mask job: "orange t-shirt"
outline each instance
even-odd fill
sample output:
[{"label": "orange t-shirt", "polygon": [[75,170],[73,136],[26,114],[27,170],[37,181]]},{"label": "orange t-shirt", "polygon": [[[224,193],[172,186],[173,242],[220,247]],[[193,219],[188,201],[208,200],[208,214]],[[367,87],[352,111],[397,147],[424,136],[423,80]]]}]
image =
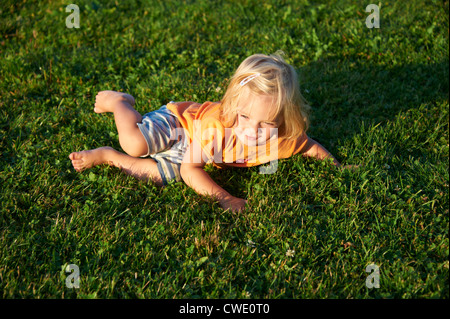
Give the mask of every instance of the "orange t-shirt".
[{"label": "orange t-shirt", "polygon": [[308,138],[305,133],[296,139],[279,138],[276,134],[263,145],[250,146],[241,141],[234,132],[234,128],[225,128],[220,119],[220,102],[206,102],[202,104],[191,102],[172,102],[167,104],[167,108],[175,114],[189,138],[191,144],[194,138],[201,147],[207,157],[204,161],[208,163],[212,162],[217,167],[231,166],[236,167],[248,167],[255,166],[279,159],[288,158],[298,153],[305,147]]}]

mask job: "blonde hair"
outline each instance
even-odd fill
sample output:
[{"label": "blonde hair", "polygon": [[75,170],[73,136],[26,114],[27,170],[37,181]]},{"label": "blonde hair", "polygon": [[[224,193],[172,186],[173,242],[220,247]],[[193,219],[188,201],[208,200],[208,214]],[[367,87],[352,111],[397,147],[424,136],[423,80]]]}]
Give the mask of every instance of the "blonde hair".
[{"label": "blonde hair", "polygon": [[[227,127],[233,127],[236,121],[239,102],[245,88],[249,89],[252,93],[259,95],[269,95],[274,97],[275,103],[276,116],[281,116],[282,123],[278,129],[278,136],[293,139],[300,137],[309,128],[309,116],[310,108],[300,91],[297,73],[293,67],[285,62],[278,51],[276,54],[270,55],[256,54],[249,57],[244,60],[237,69],[230,82],[226,92],[221,102],[221,121]],[[257,75],[249,81],[242,85],[242,81],[253,75]]]}]

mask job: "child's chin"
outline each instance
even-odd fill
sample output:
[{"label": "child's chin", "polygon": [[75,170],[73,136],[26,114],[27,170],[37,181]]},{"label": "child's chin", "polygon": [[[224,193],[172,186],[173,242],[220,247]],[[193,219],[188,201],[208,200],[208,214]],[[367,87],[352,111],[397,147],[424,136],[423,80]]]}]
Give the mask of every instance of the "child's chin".
[{"label": "child's chin", "polygon": [[244,143],[248,146],[253,146],[262,145],[257,141],[259,140],[249,140]]}]

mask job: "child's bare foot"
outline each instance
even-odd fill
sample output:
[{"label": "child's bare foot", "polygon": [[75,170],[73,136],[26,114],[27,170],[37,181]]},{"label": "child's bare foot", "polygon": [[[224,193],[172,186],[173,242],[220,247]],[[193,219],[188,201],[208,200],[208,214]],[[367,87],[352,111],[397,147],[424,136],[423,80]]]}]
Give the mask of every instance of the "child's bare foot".
[{"label": "child's bare foot", "polygon": [[114,108],[118,103],[123,102],[128,102],[133,107],[135,103],[135,99],[129,94],[120,92],[112,91],[102,91],[97,94],[95,103],[94,112],[99,113],[110,112],[114,112]]},{"label": "child's bare foot", "polygon": [[70,153],[69,157],[75,170],[79,172],[92,167],[103,164],[108,162],[108,158],[107,153],[114,149],[110,147],[100,147],[100,148],[89,150]]}]

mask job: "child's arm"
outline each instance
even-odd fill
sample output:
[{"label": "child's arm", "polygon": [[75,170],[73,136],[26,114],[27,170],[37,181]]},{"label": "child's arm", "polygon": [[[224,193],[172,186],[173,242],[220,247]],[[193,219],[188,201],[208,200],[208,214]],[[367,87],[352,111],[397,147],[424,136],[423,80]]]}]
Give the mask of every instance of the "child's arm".
[{"label": "child's arm", "polygon": [[334,157],[330,152],[326,150],[323,146],[314,140],[309,137],[306,145],[304,149],[305,150],[301,152],[303,156],[310,157],[314,157],[314,158],[322,160],[322,159],[329,158],[333,159],[334,164],[338,167],[342,166],[341,165]]},{"label": "child's arm", "polygon": [[217,199],[221,207],[225,209],[230,209],[233,211],[238,211],[242,210],[247,202],[247,200],[235,197],[230,194],[214,182],[214,181],[203,168],[206,164],[203,160],[203,154],[201,154],[200,163],[194,163],[194,150],[202,150],[196,143],[198,142],[193,141],[186,151],[180,170],[181,175],[186,184],[195,190],[198,194],[211,196]]}]

